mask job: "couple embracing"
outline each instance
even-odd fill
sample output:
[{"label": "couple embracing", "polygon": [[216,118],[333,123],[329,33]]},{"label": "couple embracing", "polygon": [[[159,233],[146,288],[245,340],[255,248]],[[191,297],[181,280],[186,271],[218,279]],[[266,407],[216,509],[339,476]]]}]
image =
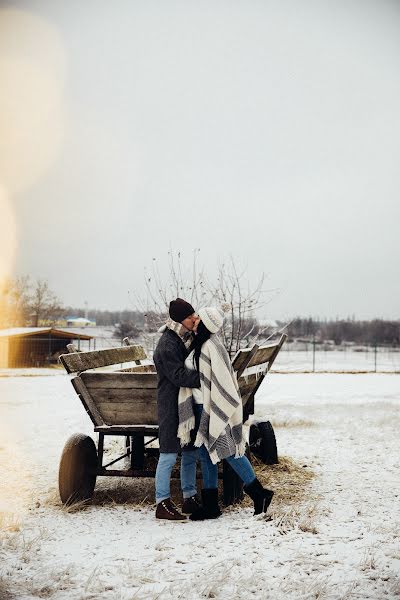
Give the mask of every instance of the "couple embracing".
[{"label": "couple embracing", "polygon": [[[169,319],[161,329],[162,335],[154,353],[154,361],[158,376],[158,388],[157,393],[160,453],[156,474],[156,518],[175,521],[194,520],[214,519],[222,515],[218,503],[218,463],[225,459],[244,483],[244,490],[254,501],[254,514],[266,513],[274,492],[263,488],[245,454],[246,444],[242,425],[243,417],[242,403],[236,377],[229,356],[218,335],[224,320],[223,312],[219,308],[209,307],[201,308],[197,314],[191,304],[180,298],[169,302]],[[183,496],[182,512],[178,511],[171,499],[170,492],[171,472],[181,451],[181,485]],[[196,486],[196,467],[200,458],[203,486],[200,503]]]}]

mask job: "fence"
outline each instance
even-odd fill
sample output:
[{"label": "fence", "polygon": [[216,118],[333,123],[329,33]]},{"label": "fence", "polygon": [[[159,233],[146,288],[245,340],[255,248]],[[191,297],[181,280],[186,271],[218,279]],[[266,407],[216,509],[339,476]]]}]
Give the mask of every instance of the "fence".
[{"label": "fence", "polygon": [[[277,372],[383,372],[400,373],[400,346],[336,346],[312,342],[285,343],[282,348],[273,366],[273,370]],[[71,340],[50,336],[37,336],[15,339],[0,338],[0,368],[16,368],[57,366],[59,354],[67,352],[66,346]],[[122,340],[108,336],[99,335],[90,340],[82,340],[78,333],[73,342],[79,350],[83,351],[116,347],[124,344]],[[156,333],[133,341],[135,343],[143,345],[150,358],[159,337]]]},{"label": "fence", "polygon": [[362,346],[352,346],[348,345],[338,346],[329,345],[316,342],[285,343],[274,365],[274,371],[300,372],[383,372],[400,373],[400,346],[380,346],[376,345]]}]

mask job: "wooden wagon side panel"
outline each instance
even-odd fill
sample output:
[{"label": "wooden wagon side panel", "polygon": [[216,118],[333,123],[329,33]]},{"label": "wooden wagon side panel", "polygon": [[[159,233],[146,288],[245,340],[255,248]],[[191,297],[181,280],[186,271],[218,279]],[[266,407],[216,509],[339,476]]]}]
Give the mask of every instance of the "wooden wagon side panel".
[{"label": "wooden wagon side panel", "polygon": [[239,373],[243,372],[243,365],[246,368],[263,364],[268,363],[276,350],[278,344],[275,343],[270,345],[261,347],[255,346],[255,348],[247,349],[240,350],[235,357],[233,362],[233,366]]},{"label": "wooden wagon side panel", "polygon": [[240,377],[238,381],[240,393],[242,398],[243,404],[245,404],[248,398],[252,395],[257,384],[260,378],[260,375],[255,373],[244,377]]},{"label": "wooden wagon side panel", "polygon": [[248,348],[239,350],[234,358],[232,363],[234,370],[238,372],[239,377],[245,369],[257,366],[265,365],[265,371],[269,370],[287,337],[287,335],[283,334],[278,341],[260,347],[256,345],[252,348]]},{"label": "wooden wagon side panel", "polygon": [[257,353],[252,357],[247,366],[247,368],[268,363],[275,352],[278,344],[276,344],[269,346],[259,347]]},{"label": "wooden wagon side panel", "polygon": [[68,373],[73,373],[82,372],[91,369],[109,366],[122,363],[147,359],[147,356],[142,346],[135,345],[117,348],[113,348],[84,352],[79,352],[60,355],[60,360]]},{"label": "wooden wagon side panel", "polygon": [[122,372],[118,373],[85,373],[80,375],[96,407],[106,425],[127,425],[132,424],[157,425],[158,421],[156,396],[157,382],[157,376],[153,373],[131,373]]}]

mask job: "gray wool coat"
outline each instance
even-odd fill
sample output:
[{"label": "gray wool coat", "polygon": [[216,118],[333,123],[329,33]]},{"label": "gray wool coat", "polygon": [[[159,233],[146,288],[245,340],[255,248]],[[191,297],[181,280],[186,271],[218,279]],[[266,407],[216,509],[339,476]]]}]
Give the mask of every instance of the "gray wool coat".
[{"label": "gray wool coat", "polygon": [[[162,335],[154,352],[153,358],[158,377],[157,397],[160,453],[178,452],[182,450],[177,434],[178,424],[178,396],[180,387],[200,388],[199,373],[195,370],[189,370],[184,365],[188,352],[181,338],[168,328]],[[193,448],[190,446],[185,446],[184,450]]]}]

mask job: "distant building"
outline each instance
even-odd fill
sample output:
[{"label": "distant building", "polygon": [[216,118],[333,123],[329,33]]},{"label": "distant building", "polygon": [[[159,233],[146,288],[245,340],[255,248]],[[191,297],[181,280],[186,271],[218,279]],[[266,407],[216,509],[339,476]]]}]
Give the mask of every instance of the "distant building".
[{"label": "distant building", "polygon": [[0,330],[0,368],[15,368],[38,367],[46,366],[52,363],[56,363],[60,354],[68,352],[66,345],[76,340],[92,340],[93,336],[68,332],[50,327],[19,327],[17,328]]},{"label": "distant building", "polygon": [[90,320],[86,318],[82,317],[78,317],[68,316],[70,317],[66,317],[66,326],[69,327],[81,327],[96,326],[96,321]]},{"label": "distant building", "polygon": [[268,328],[273,329],[277,329],[278,327],[278,322],[273,319],[260,319],[262,320],[258,320],[258,324],[261,329],[266,329]]}]

